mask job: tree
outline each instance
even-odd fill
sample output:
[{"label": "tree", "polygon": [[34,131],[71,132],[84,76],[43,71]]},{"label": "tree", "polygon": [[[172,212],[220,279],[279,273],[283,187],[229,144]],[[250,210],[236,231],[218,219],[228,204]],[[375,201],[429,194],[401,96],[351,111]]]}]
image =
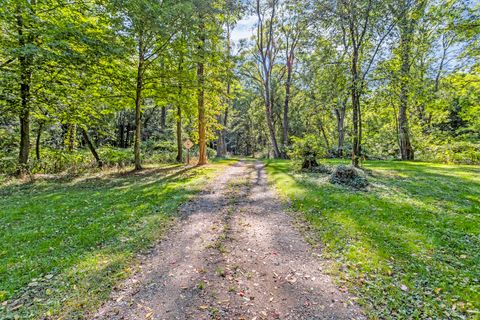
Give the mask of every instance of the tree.
[{"label": "tree", "polygon": [[309,26],[308,20],[313,17],[310,15],[308,3],[302,2],[298,2],[294,0],[289,0],[284,2],[282,8],[282,15],[279,22],[284,54],[285,72],[286,74],[284,83],[285,89],[285,96],[283,106],[282,133],[282,151],[281,149],[282,157],[287,158],[286,152],[289,141],[289,111],[295,59],[296,54],[300,41],[304,40],[304,39],[307,34]]},{"label": "tree", "polygon": [[[88,63],[95,63],[95,59],[99,54],[93,52],[104,52],[103,48],[109,47],[104,41],[109,32],[105,25],[94,23],[92,17],[97,15],[102,10],[103,6],[90,3],[80,4],[74,3],[57,4],[33,1],[3,1],[0,11],[2,29],[10,31],[2,33],[0,40],[1,56],[5,57],[0,64],[1,77],[8,80],[6,84],[9,104],[16,110],[20,121],[20,136],[18,165],[17,172],[22,176],[28,169],[28,164],[30,148],[30,131],[31,115],[38,111],[35,106],[41,103],[43,98],[39,94],[47,89],[54,90],[65,86],[57,81],[57,76],[62,74],[85,62],[89,58],[93,58]],[[36,150],[39,150],[39,137]]]},{"label": "tree", "polygon": [[150,0],[118,0],[117,6],[119,8],[119,17],[123,17],[120,21],[120,28],[130,36],[130,40],[135,43],[136,60],[137,62],[135,86],[135,131],[134,146],[135,170],[142,170],[140,148],[142,136],[142,105],[145,98],[143,95],[145,90],[152,86],[153,78],[149,78],[150,82],[145,81],[147,75],[153,65],[162,56],[162,52],[171,42],[173,38],[177,33],[187,8],[181,3],[179,4],[173,1],[167,1],[161,2]]},{"label": "tree", "polygon": [[280,158],[281,154],[278,146],[275,129],[273,112],[274,96],[272,88],[272,74],[279,48],[275,47],[274,34],[274,24],[276,17],[276,12],[279,0],[275,0],[264,3],[260,0],[256,0],[256,14],[258,19],[255,42],[256,49],[255,58],[257,64],[259,77],[262,87],[262,98],[263,96],[267,124],[274,158]]},{"label": "tree", "polygon": [[226,80],[226,86],[223,100],[224,102],[224,111],[218,115],[218,121],[221,127],[218,131],[218,136],[216,145],[217,151],[217,157],[225,157],[227,150],[227,144],[226,140],[228,121],[229,111],[231,104],[231,91],[233,79],[233,71],[234,67],[233,63],[232,48],[231,33],[242,9],[239,3],[234,0],[226,0],[224,6],[223,19],[223,23],[225,31],[225,52],[224,61]]},{"label": "tree", "polygon": [[400,61],[399,83],[400,87],[398,122],[399,145],[402,160],[414,160],[414,151],[411,144],[407,113],[409,101],[409,87],[410,77],[412,48],[415,35],[415,29],[418,24],[418,20],[422,17],[425,7],[426,1],[402,0],[395,3],[392,9],[396,22],[400,37],[399,53]]},{"label": "tree", "polygon": [[[351,80],[350,78],[353,131],[352,164],[357,167],[359,166],[359,160],[362,154],[362,125],[361,98],[366,86],[366,78],[368,74],[380,48],[394,26],[388,24],[389,18],[385,11],[385,7],[382,1],[374,0],[357,1],[349,0],[339,0],[337,3],[337,10],[334,15],[340,19],[335,21],[341,30],[342,35],[344,39],[344,48],[350,57],[350,64]],[[373,48],[369,53],[367,48]]]}]

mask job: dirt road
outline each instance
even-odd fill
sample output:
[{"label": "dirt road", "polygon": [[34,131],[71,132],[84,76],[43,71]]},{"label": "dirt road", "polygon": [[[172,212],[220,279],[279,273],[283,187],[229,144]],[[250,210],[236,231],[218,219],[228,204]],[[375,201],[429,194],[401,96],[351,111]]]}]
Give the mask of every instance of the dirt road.
[{"label": "dirt road", "polygon": [[225,170],[223,174],[210,183],[202,193],[181,208],[182,220],[151,253],[143,257],[140,270],[112,293],[111,298],[92,318],[97,319],[314,319],[364,319],[361,310],[353,303],[350,295],[338,289],[323,269],[327,262],[318,257],[293,224],[292,218],[284,210],[274,191],[267,183],[264,166],[258,162],[241,161]]}]

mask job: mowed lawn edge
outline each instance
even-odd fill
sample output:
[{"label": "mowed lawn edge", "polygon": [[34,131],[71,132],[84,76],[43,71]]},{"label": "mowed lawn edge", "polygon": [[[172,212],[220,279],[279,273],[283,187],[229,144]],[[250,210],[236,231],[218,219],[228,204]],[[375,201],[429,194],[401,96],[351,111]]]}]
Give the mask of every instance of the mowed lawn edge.
[{"label": "mowed lawn edge", "polygon": [[100,305],[109,295],[112,288],[123,279],[127,278],[136,268],[136,256],[158,242],[176,219],[179,206],[200,191],[208,180],[221,173],[226,166],[233,164],[236,160],[216,160],[207,166],[186,168],[180,165],[166,165],[158,167],[150,167],[139,173],[119,172],[110,172],[78,177],[71,180],[46,180],[29,183],[0,184],[0,319],[34,319],[47,318],[80,319]]},{"label": "mowed lawn edge", "polygon": [[[358,191],[329,183],[327,174],[297,173],[293,162],[282,160],[267,160],[266,164],[270,182],[275,185],[282,197],[291,205],[291,209],[312,229],[307,233],[314,236],[313,242],[321,245],[325,256],[334,262],[331,272],[335,274],[339,284],[353,292],[372,319],[480,319],[480,212],[480,168],[475,166],[434,164],[417,162],[369,161],[364,163],[370,185],[366,191]],[[338,164],[346,161],[328,160],[327,164]]]}]

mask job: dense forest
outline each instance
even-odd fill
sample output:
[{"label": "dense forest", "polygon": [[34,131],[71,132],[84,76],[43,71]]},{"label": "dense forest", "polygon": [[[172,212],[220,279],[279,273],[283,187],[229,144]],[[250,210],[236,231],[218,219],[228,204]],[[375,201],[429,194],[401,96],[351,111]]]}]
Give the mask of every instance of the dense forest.
[{"label": "dense forest", "polygon": [[[367,158],[437,161],[441,162],[480,163],[480,105],[479,18],[478,3],[458,0],[346,1],[303,1],[287,0],[251,1],[155,1],[151,0],[77,1],[3,0],[0,11],[0,108],[0,170],[5,173],[49,173],[92,166],[133,164],[139,170],[144,162],[182,161],[186,156],[182,144],[188,137],[196,144],[194,151],[201,165],[209,158],[228,154],[280,158],[296,157],[305,147],[322,157],[349,157],[355,165]],[[234,40],[237,24],[250,31],[248,37]]]}]

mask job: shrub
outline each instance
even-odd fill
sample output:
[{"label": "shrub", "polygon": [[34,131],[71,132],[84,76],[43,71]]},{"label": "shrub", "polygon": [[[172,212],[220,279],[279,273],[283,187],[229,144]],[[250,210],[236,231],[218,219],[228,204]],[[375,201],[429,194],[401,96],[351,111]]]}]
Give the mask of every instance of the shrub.
[{"label": "shrub", "polygon": [[62,149],[58,150],[49,148],[43,148],[41,152],[41,159],[37,160],[35,159],[31,161],[30,170],[31,173],[58,173],[66,171],[77,173],[85,170],[93,165],[94,160],[88,150],[80,149],[74,152],[69,152]]},{"label": "shrub", "polygon": [[176,142],[172,141],[160,141],[156,143],[155,143],[151,149],[156,152],[160,151],[161,152],[176,152],[177,148]]},{"label": "shrub", "polygon": [[118,166],[123,167],[130,164],[134,164],[134,159],[133,150],[129,148],[126,149],[116,148],[108,146],[103,146],[97,150],[102,161],[104,165],[109,166]]},{"label": "shrub", "polygon": [[18,158],[11,154],[7,153],[0,152],[0,173],[3,174],[11,174],[15,172],[18,160]]},{"label": "shrub", "polygon": [[476,143],[467,141],[454,141],[439,145],[430,145],[421,150],[417,153],[418,157],[417,158],[424,161],[437,162],[461,164],[480,164],[480,143]]},{"label": "shrub", "polygon": [[361,189],[368,186],[368,182],[363,172],[360,170],[352,166],[340,165],[335,168],[330,177],[330,182],[334,184],[346,185],[357,189]]},{"label": "shrub", "polygon": [[302,138],[296,137],[292,137],[293,144],[290,150],[289,155],[293,160],[300,164],[300,168],[305,171],[310,171],[314,168],[319,166],[317,160],[325,151],[319,144],[317,138],[313,135],[306,135]]}]

